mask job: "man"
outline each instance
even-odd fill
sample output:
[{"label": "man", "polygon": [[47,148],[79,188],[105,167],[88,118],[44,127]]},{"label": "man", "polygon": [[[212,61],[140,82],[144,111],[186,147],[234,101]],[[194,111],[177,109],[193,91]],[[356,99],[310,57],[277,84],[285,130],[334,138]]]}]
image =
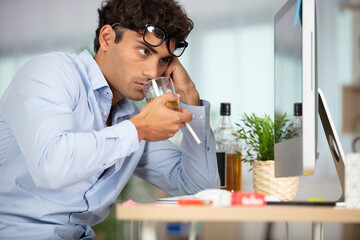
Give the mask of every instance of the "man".
[{"label": "man", "polygon": [[[129,179],[134,174],[173,195],[191,194],[207,188],[219,188],[216,160],[214,137],[209,125],[209,103],[200,99],[194,84],[178,59],[187,46],[185,39],[194,26],[177,2],[166,0],[111,0],[103,3],[99,11],[99,24],[94,42],[95,58],[86,50],[78,55],[52,53],[40,56],[28,62],[17,73],[0,101],[0,239],[94,239],[94,233],[90,227],[105,219],[110,208]],[[132,101],[143,99],[142,85],[148,80],[159,76],[171,76],[178,94],[169,94],[159,97],[138,111]],[[173,136],[180,128],[184,132],[180,150],[167,139]],[[181,113],[166,108],[165,103],[180,98],[182,105]],[[188,121],[203,143],[197,144],[184,125]]]}]

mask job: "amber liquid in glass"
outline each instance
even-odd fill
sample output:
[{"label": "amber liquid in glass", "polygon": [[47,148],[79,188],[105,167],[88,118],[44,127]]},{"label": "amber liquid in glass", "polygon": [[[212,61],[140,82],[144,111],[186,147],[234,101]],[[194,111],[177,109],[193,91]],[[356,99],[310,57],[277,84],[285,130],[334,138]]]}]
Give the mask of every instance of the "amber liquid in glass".
[{"label": "amber liquid in glass", "polygon": [[[173,110],[176,111],[180,112],[180,107],[178,101],[170,101],[172,102],[168,102],[166,103],[166,107],[168,107],[168,108]],[[147,103],[151,102],[154,98],[148,98],[150,99],[146,99]]]},{"label": "amber liquid in glass", "polygon": [[241,154],[226,154],[226,184],[225,186],[221,188],[232,192],[236,192],[241,191],[241,187],[242,183],[241,179],[242,177],[241,172],[242,168],[241,159]]}]

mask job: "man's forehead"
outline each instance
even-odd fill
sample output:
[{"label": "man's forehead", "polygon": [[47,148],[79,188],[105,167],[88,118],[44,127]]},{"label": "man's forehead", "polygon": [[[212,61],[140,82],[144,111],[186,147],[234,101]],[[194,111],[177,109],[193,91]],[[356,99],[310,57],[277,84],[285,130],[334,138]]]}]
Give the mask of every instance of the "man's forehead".
[{"label": "man's forehead", "polygon": [[155,42],[158,41],[162,40],[162,37],[153,33],[147,33],[146,36],[147,40]]}]

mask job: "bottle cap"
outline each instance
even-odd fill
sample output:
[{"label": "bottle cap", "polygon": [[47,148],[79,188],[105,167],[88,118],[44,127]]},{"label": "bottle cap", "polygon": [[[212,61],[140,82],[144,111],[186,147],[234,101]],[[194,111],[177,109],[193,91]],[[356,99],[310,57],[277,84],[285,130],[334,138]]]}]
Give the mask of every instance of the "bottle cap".
[{"label": "bottle cap", "polygon": [[231,114],[231,104],[229,103],[221,103],[220,111],[220,115],[226,116],[230,116]]},{"label": "bottle cap", "polygon": [[302,116],[302,103],[294,103],[294,116]]}]

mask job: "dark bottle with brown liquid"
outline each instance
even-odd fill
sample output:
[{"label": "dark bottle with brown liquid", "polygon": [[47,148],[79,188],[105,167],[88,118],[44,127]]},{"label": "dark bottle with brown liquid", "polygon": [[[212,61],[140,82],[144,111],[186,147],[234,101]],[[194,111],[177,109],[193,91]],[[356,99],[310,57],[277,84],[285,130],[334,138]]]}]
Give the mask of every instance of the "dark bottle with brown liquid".
[{"label": "dark bottle with brown liquid", "polygon": [[241,179],[242,175],[241,172],[242,168],[241,159],[241,146],[237,138],[233,135],[235,132],[232,125],[231,116],[231,103],[221,103],[220,112],[220,118],[218,126],[214,132],[216,143],[216,152],[219,172],[221,184],[221,188],[232,192],[236,192],[241,191]]}]

